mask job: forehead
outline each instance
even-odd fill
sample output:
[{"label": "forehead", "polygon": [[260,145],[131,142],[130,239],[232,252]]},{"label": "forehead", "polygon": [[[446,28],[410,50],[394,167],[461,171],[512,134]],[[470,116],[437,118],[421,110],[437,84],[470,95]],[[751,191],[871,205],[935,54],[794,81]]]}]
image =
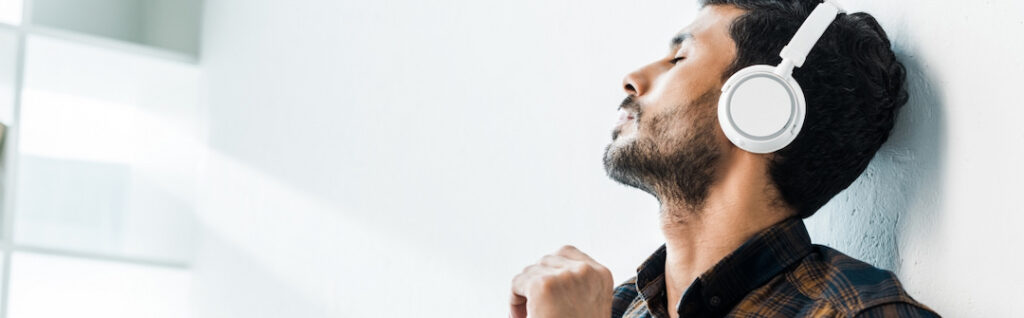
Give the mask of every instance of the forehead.
[{"label": "forehead", "polygon": [[745,11],[734,6],[728,5],[707,5],[700,10],[694,20],[680,31],[673,43],[678,45],[680,40],[689,40],[714,49],[723,49],[727,47],[733,47],[734,43],[729,34],[729,29],[732,23],[738,16],[742,15]]}]

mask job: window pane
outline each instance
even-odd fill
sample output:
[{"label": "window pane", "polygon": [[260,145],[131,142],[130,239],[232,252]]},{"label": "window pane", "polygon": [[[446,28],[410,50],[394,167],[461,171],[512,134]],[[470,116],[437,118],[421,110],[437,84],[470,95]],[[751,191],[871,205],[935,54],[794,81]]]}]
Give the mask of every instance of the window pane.
[{"label": "window pane", "polygon": [[16,190],[15,240],[17,244],[176,262],[187,262],[191,252],[194,214],[196,169],[201,148],[199,140],[198,73],[196,66],[70,43],[45,37],[30,36],[27,43],[25,81],[22,98],[19,172]]},{"label": "window pane", "polygon": [[102,261],[20,252],[16,252],[12,257],[8,318],[89,317],[117,318],[122,317],[188,317],[190,278],[188,270]]},{"label": "window pane", "polygon": [[202,2],[197,0],[35,0],[32,3],[32,24],[50,27],[162,48],[194,55],[197,51]]},{"label": "window pane", "polygon": [[22,19],[22,10],[23,0],[0,0],[0,23],[15,25],[20,24]]}]

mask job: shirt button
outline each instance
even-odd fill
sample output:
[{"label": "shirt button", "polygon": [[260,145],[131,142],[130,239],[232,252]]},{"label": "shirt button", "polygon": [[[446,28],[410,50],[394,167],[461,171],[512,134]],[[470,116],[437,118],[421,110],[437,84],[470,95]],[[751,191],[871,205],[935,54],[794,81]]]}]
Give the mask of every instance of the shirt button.
[{"label": "shirt button", "polygon": [[709,300],[709,304],[712,306],[717,306],[719,305],[721,301],[720,297],[716,296],[712,296]]}]

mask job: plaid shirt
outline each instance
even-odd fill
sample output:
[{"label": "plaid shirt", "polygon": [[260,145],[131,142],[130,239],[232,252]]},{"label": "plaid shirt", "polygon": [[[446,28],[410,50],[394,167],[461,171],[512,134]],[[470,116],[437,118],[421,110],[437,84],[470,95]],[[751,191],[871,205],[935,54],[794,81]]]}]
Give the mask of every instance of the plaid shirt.
[{"label": "plaid shirt", "polygon": [[[934,311],[910,298],[892,272],[876,268],[825,246],[812,245],[803,221],[798,218],[791,218],[760,232],[695,280],[686,290],[680,301],[674,307],[682,318],[693,317],[939,317]],[[615,288],[612,318],[667,318],[669,307],[665,290],[664,270],[666,252],[664,244],[637,269],[637,275]]]}]

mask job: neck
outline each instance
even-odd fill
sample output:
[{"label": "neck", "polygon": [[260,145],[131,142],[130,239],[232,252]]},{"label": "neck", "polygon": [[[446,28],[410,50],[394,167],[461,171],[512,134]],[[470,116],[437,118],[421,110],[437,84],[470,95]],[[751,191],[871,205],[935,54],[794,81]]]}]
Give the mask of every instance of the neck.
[{"label": "neck", "polygon": [[756,234],[794,214],[791,209],[774,203],[777,193],[765,189],[774,189],[763,169],[755,169],[756,165],[749,161],[758,158],[744,154],[734,159],[723,170],[727,172],[720,176],[719,181],[710,188],[706,201],[696,210],[679,201],[663,200],[660,209],[660,225],[666,240],[666,254],[665,275],[669,310],[671,317],[677,317],[676,306],[683,293],[695,279]]}]

